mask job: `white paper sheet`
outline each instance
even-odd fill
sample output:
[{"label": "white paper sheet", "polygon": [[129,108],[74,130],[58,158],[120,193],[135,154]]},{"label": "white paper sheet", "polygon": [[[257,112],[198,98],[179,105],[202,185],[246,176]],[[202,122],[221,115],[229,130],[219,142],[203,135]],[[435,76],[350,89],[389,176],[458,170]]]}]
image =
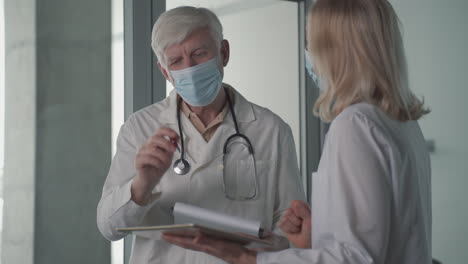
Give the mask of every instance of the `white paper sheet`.
[{"label": "white paper sheet", "polygon": [[230,232],[239,232],[258,237],[262,236],[260,221],[255,221],[247,220],[237,217],[228,215],[192,205],[177,202],[174,207],[173,214],[174,214],[175,224],[185,224],[190,223],[197,224],[212,228]]}]

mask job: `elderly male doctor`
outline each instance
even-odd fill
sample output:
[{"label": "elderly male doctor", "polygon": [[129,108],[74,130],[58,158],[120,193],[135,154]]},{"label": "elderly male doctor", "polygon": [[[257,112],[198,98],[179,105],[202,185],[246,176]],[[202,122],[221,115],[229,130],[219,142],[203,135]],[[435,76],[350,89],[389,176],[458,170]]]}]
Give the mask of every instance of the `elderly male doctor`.
[{"label": "elderly male doctor", "polygon": [[[276,115],[267,109],[249,102],[231,86],[222,83],[223,71],[229,60],[229,42],[223,39],[222,27],[216,15],[204,8],[180,7],[163,13],[154,26],[152,34],[152,47],[158,58],[158,65],[165,78],[173,84],[175,89],[167,98],[131,115],[122,127],[117,142],[117,150],[104,185],[102,196],[98,206],[97,223],[102,235],[110,240],[119,240],[127,234],[116,231],[116,228],[150,225],[165,225],[174,223],[171,207],[178,201],[252,220],[261,221],[263,228],[278,232],[277,225],[282,214],[292,200],[304,200],[304,195],[300,183],[294,142],[289,126]],[[225,263],[206,254],[184,249],[166,242],[154,232],[140,232],[135,237],[130,263]]]}]

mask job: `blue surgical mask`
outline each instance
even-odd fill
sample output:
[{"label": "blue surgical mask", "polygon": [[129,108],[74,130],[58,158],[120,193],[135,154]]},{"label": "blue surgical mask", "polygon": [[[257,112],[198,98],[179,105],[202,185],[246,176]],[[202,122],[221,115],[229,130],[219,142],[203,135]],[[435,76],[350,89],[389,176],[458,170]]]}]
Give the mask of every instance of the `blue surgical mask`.
[{"label": "blue surgical mask", "polygon": [[322,78],[318,78],[313,68],[312,61],[309,53],[306,49],[305,52],[305,66],[307,70],[309,75],[321,91],[326,91],[327,89],[327,84],[326,80]]},{"label": "blue surgical mask", "polygon": [[305,51],[305,66],[309,75],[312,79],[317,85],[319,84],[317,76],[314,71],[313,68],[312,64],[312,60],[311,60],[309,52],[306,49]]},{"label": "blue surgical mask", "polygon": [[190,105],[199,107],[208,105],[214,101],[222,85],[222,76],[217,63],[217,57],[216,57],[208,61],[198,65],[180,70],[174,71],[170,71],[170,74],[173,80],[173,84],[177,92],[182,98],[184,101]]}]

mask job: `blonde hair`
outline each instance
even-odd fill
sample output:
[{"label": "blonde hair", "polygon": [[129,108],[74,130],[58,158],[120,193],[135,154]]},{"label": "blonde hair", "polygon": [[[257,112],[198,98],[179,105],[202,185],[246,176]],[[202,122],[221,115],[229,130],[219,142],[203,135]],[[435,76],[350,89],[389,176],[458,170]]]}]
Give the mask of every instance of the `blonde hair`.
[{"label": "blonde hair", "polygon": [[308,49],[313,59],[313,66],[318,76],[327,85],[326,90],[317,100],[314,106],[314,113],[320,117],[323,121],[330,122],[347,107],[355,103],[366,102],[377,106],[391,118],[400,121],[417,120],[430,111],[423,106],[424,102],[420,100],[409,90],[407,67],[402,39],[399,26],[400,22],[390,3],[386,0],[317,0],[309,12],[307,28]]}]

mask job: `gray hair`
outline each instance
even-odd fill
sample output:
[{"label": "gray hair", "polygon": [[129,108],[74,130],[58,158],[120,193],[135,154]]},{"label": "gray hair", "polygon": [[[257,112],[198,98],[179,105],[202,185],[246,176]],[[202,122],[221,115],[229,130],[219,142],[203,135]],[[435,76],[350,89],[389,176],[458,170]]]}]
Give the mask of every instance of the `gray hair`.
[{"label": "gray hair", "polygon": [[174,44],[178,44],[182,42],[194,31],[201,28],[208,28],[217,47],[219,49],[223,37],[222,26],[217,16],[211,11],[205,8],[199,8],[188,6],[182,6],[167,11],[160,16],[154,25],[152,32],[152,39],[151,46],[158,59],[159,63],[166,68],[167,62],[164,52],[166,48]]}]

